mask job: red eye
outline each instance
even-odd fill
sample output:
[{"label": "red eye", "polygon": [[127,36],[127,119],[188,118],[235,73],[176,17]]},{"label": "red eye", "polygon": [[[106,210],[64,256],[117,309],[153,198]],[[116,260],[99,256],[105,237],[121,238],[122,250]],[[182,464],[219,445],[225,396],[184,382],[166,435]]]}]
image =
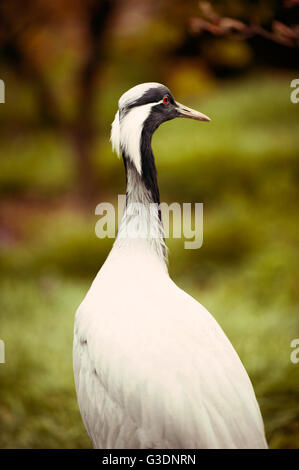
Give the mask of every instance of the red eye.
[{"label": "red eye", "polygon": [[164,96],[163,98],[163,102],[164,104],[168,104],[169,102],[169,100],[168,96]]}]

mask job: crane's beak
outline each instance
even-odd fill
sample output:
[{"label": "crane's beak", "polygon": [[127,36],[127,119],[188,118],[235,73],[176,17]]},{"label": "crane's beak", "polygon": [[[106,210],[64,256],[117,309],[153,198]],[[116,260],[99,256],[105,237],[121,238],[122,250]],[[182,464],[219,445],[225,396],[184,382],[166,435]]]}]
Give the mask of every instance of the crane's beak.
[{"label": "crane's beak", "polygon": [[176,105],[177,117],[180,117],[194,119],[200,121],[204,121],[208,122],[212,120],[209,117],[202,113],[198,111],[192,109],[188,107],[177,102],[176,101]]}]

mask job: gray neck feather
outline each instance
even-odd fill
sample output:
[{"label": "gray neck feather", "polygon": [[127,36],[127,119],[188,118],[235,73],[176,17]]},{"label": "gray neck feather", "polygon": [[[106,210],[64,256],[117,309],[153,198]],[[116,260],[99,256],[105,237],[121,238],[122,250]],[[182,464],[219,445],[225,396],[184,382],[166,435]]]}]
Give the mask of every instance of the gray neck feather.
[{"label": "gray neck feather", "polygon": [[163,262],[167,265],[167,249],[164,238],[164,231],[159,204],[154,200],[156,199],[150,188],[147,188],[143,176],[139,174],[134,164],[127,158],[123,156],[125,165],[127,186],[126,191],[126,202],[123,216],[115,243],[116,246],[122,246],[135,239],[139,240],[142,239],[150,249],[154,251]]}]

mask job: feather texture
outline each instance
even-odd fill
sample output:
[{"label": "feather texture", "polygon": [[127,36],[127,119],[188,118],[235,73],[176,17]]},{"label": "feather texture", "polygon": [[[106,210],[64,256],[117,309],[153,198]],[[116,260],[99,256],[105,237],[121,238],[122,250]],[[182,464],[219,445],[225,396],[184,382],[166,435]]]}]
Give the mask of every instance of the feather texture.
[{"label": "feather texture", "polygon": [[77,394],[83,420],[95,448],[266,448],[262,419],[250,380],[234,349],[218,324],[206,309],[172,282],[160,261],[142,241],[120,248],[114,247],[77,312],[74,345],[74,365]]}]

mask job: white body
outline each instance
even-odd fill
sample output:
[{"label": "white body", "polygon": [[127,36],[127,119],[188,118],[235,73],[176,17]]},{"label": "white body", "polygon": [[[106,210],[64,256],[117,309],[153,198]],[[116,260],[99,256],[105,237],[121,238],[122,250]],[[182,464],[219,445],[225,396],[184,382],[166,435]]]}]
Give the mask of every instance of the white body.
[{"label": "white body", "polygon": [[115,246],[97,276],[76,314],[74,345],[74,369],[77,394],[82,418],[95,448],[266,448],[263,422],[250,380],[236,352],[218,324],[208,311],[194,299],[176,286],[170,278],[164,265],[145,242],[135,240],[123,246]]},{"label": "white body", "polygon": [[205,308],[174,284],[168,274],[165,260],[166,250],[158,207],[150,204],[159,200],[154,160],[150,146],[151,132],[163,122],[179,115],[207,121],[209,117],[175,102],[168,88],[156,82],[135,86],[119,99],[119,108],[112,126],[111,140],[114,148],[124,156],[127,180],[126,207],[115,244],[76,314],[74,341],[74,372],[78,400],[83,420],[95,448],[267,448],[261,415],[250,380],[236,352],[218,324]]}]

